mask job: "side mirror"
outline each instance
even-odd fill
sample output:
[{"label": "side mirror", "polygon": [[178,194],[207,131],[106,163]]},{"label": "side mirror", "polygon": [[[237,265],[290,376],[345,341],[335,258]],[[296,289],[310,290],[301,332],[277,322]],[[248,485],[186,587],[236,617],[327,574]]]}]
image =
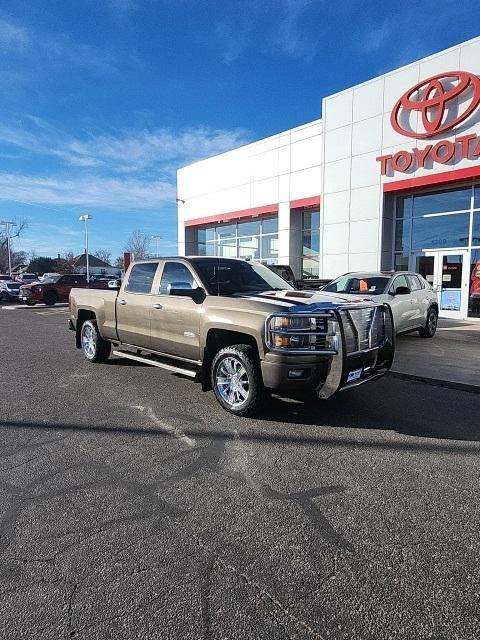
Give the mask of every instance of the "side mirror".
[{"label": "side mirror", "polygon": [[187,282],[172,282],[167,288],[168,295],[174,296],[189,297],[197,304],[202,303],[206,296],[204,289],[200,287],[192,288],[191,284]]},{"label": "side mirror", "polygon": [[400,286],[393,291],[392,291],[391,295],[407,295],[411,293],[410,287]]}]

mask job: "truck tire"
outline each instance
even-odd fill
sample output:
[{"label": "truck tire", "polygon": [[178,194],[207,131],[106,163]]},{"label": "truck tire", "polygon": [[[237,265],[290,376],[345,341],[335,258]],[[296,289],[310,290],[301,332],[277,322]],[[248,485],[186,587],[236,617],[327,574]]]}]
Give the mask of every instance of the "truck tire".
[{"label": "truck tire", "polygon": [[422,338],[431,338],[435,335],[437,327],[438,319],[438,312],[435,307],[431,307],[427,314],[427,318],[424,328],[419,329],[419,333]]},{"label": "truck tire", "polygon": [[80,332],[80,337],[81,347],[85,357],[88,361],[93,363],[104,362],[108,359],[111,350],[111,346],[110,342],[104,340],[99,333],[95,320],[87,320],[82,325]]},{"label": "truck tire", "polygon": [[231,413],[240,416],[252,415],[260,409],[268,395],[263,383],[257,357],[252,346],[247,344],[238,344],[223,348],[214,357],[211,369],[211,384],[217,400],[222,407]]},{"label": "truck tire", "polygon": [[44,303],[48,306],[54,306],[58,301],[58,295],[53,291],[47,291],[44,296],[43,299]]}]

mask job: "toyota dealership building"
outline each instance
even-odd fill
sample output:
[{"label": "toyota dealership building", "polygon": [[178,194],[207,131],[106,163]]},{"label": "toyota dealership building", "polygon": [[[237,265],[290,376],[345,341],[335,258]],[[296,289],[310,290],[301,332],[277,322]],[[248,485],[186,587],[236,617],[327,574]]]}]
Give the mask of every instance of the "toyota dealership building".
[{"label": "toyota dealership building", "polygon": [[298,277],[332,278],[349,271],[408,269],[417,271],[438,288],[441,314],[453,318],[480,317],[480,37],[322,99],[322,118],[178,170],[178,229],[180,254],[191,254],[244,257],[269,263],[290,264]]}]

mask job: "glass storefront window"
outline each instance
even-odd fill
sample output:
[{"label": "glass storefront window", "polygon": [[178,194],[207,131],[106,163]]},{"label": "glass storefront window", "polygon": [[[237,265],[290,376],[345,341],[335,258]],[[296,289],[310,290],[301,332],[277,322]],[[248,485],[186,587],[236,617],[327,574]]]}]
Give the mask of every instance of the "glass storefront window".
[{"label": "glass storefront window", "polygon": [[469,288],[468,316],[473,317],[480,318],[480,249],[475,249],[471,252]]},{"label": "glass storefront window", "polygon": [[260,220],[256,220],[252,221],[242,222],[238,223],[238,236],[243,236],[260,235]]},{"label": "glass storefront window", "polygon": [[468,213],[440,216],[434,216],[430,217],[414,218],[412,222],[412,234],[411,249],[418,250],[432,248],[437,248],[460,247],[468,246],[470,214]]},{"label": "glass storefront window", "polygon": [[235,223],[230,225],[226,225],[222,226],[216,228],[217,234],[219,239],[230,238],[235,237],[236,235],[236,227]]},{"label": "glass storefront window", "polygon": [[320,233],[319,229],[320,225],[320,212],[315,210],[311,211],[303,211],[302,218],[302,278],[310,278],[319,277],[319,273]]},{"label": "glass storefront window", "polygon": [[243,258],[256,259],[260,259],[260,237],[239,237],[238,257]]},{"label": "glass storefront window", "polygon": [[263,236],[262,240],[261,251],[261,255],[262,259],[278,258],[278,235],[274,234],[276,235]]},{"label": "glass storefront window", "polygon": [[302,277],[307,279],[312,278],[319,277],[319,256],[315,256],[317,257],[305,258],[302,259]]},{"label": "glass storefront window", "polygon": [[396,220],[395,239],[395,250],[400,251],[406,250],[410,247],[411,237],[411,226],[412,222],[411,219],[405,218]]},{"label": "glass storefront window", "polygon": [[237,243],[235,238],[231,238],[233,239],[222,240],[218,242],[218,256],[225,257],[237,257]]},{"label": "glass storefront window", "polygon": [[466,187],[429,193],[413,195],[413,216],[416,217],[431,213],[437,213],[470,210],[471,204],[472,187]]},{"label": "glass storefront window", "polygon": [[479,213],[474,213],[473,216],[472,242],[472,246],[480,246],[480,211]]},{"label": "glass storefront window", "polygon": [[[215,255],[216,243],[211,242],[207,242],[205,246],[205,255],[208,256],[213,256]],[[198,253],[200,254],[198,255],[204,255],[202,254]]]},{"label": "glass storefront window", "polygon": [[277,233],[278,231],[278,217],[273,217],[275,218],[267,218],[262,220],[262,233],[264,234],[273,233]]},{"label": "glass storefront window", "polygon": [[407,196],[403,197],[398,197],[396,204],[396,215],[397,219],[404,218],[408,218],[412,217],[413,200],[413,196]]},{"label": "glass storefront window", "polygon": [[474,188],[474,208],[476,209],[480,209],[480,185],[476,184]]},{"label": "glass storefront window", "polygon": [[304,256],[309,256],[313,254],[318,254],[320,246],[320,235],[318,230],[315,231],[311,230],[303,230],[303,243],[302,241],[303,250],[302,251]]},{"label": "glass storefront window", "polygon": [[248,258],[254,260],[264,259],[270,261],[275,261],[278,257],[278,217],[262,219],[250,219],[233,224],[229,224],[197,229],[196,240],[196,253],[199,255]]},{"label": "glass storefront window", "polygon": [[400,271],[407,271],[408,269],[409,259],[409,255],[407,254],[395,254],[394,265],[394,269]]},{"label": "glass storefront window", "polygon": [[311,229],[318,230],[320,225],[320,215],[319,211],[303,211],[303,227],[306,231],[306,229]]}]

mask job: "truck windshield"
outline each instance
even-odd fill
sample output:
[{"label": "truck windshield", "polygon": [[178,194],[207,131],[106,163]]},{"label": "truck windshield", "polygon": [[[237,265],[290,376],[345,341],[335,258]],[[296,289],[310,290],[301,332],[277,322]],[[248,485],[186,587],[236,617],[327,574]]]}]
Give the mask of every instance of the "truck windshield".
[{"label": "truck windshield", "polygon": [[195,258],[191,260],[199,274],[210,295],[228,296],[257,293],[279,290],[290,290],[294,289],[287,282],[266,267],[260,264],[231,259],[213,258],[207,259]]}]

